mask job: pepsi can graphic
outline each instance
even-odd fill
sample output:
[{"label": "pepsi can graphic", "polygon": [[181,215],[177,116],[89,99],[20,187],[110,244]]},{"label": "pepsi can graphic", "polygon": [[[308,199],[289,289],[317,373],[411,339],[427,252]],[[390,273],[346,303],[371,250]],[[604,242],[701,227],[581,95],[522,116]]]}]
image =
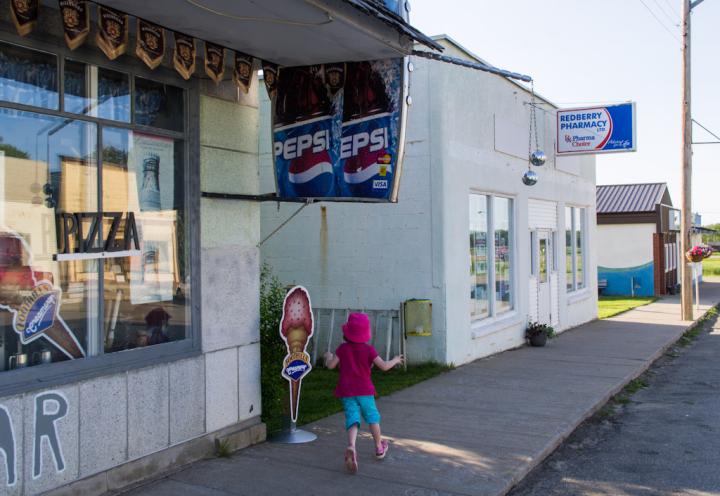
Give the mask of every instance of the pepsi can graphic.
[{"label": "pepsi can graphic", "polygon": [[383,199],[388,198],[392,183],[393,167],[395,156],[395,139],[393,131],[397,129],[397,119],[393,111],[396,106],[387,90],[388,77],[380,71],[381,66],[372,62],[358,62],[348,65],[346,82],[343,101],[342,132],[340,140],[340,160],[342,167],[341,196]]},{"label": "pepsi can graphic", "polygon": [[332,118],[328,116],[305,122],[276,129],[274,133],[275,142],[274,147],[278,189],[279,196],[290,197],[330,197],[335,196],[335,177],[330,153]]},{"label": "pepsi can graphic", "polygon": [[278,95],[275,100],[274,117],[274,154],[279,195],[289,197],[323,197],[336,196],[332,154],[332,127],[331,102],[325,85],[321,66],[308,66],[283,69],[278,82]]},{"label": "pepsi can graphic", "polygon": [[344,161],[343,174],[343,181],[347,194],[342,196],[373,198],[387,198],[392,182],[394,156],[390,152],[390,114],[381,114],[380,115],[343,124],[340,151],[340,158]]}]

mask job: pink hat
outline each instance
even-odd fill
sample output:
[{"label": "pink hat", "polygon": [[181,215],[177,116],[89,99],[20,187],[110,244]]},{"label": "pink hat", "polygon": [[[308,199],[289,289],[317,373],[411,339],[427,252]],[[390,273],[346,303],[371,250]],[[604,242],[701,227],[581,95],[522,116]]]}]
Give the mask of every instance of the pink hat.
[{"label": "pink hat", "polygon": [[367,315],[362,313],[353,313],[349,314],[347,323],[343,324],[342,329],[344,335],[347,339],[349,341],[357,343],[365,343],[371,339],[371,332],[369,319]]}]

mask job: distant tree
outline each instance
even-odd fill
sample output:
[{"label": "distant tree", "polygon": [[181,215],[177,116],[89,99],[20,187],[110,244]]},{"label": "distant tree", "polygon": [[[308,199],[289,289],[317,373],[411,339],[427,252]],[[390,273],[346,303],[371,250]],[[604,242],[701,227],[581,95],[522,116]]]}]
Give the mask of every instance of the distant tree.
[{"label": "distant tree", "polygon": [[0,136],[0,151],[4,152],[4,156],[25,159],[30,159],[30,153],[23,151],[12,145],[4,142],[4,138]]},{"label": "distant tree", "polygon": [[[720,234],[713,235],[703,234],[702,237],[704,243],[711,242],[709,241],[716,242],[720,242]],[[719,232],[720,233],[720,223],[715,223],[717,224],[713,224],[702,226]]]}]

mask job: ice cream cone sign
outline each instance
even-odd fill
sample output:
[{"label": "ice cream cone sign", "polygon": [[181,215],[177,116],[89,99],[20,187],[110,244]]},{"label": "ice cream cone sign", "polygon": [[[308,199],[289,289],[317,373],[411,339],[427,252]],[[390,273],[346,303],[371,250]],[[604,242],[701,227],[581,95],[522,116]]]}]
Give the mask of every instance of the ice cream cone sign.
[{"label": "ice cream cone sign", "polygon": [[309,295],[306,289],[301,286],[295,286],[287,294],[284,301],[282,319],[280,325],[280,333],[287,346],[288,354],[283,361],[282,374],[289,382],[291,391],[290,398],[291,415],[293,423],[297,421],[298,408],[301,380],[311,369],[310,357],[305,351],[309,339],[313,332],[314,320]]}]

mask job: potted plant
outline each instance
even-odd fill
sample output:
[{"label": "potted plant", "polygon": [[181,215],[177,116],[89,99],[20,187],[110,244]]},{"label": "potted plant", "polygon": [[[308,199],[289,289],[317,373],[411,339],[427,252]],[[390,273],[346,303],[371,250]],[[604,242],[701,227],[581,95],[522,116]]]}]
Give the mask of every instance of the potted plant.
[{"label": "potted plant", "polygon": [[535,322],[530,322],[526,330],[525,336],[529,341],[531,345],[541,347],[545,345],[548,338],[555,339],[557,336],[552,326]]}]

